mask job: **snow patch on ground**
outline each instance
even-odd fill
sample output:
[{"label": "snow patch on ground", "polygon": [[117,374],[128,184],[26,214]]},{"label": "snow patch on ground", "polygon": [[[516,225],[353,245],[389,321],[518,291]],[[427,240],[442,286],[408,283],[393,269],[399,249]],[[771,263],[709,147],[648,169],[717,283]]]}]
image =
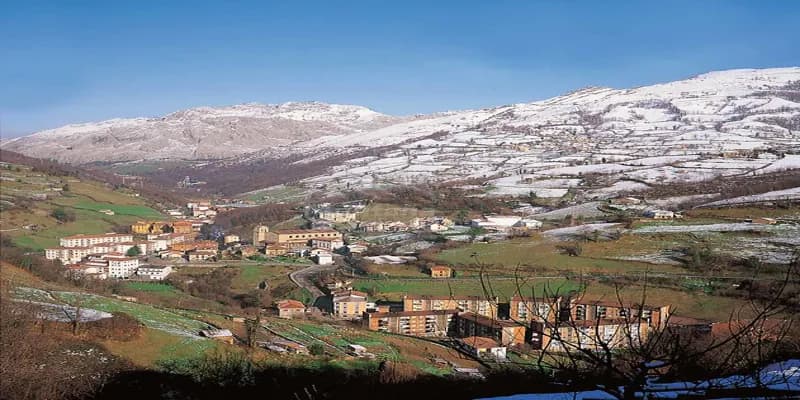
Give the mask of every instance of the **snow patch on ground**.
[{"label": "snow patch on ground", "polygon": [[740,204],[762,202],[782,201],[789,200],[795,200],[800,199],[800,187],[792,188],[783,190],[775,191],[754,195],[743,196],[730,199],[727,199],[713,202],[702,205],[701,207],[713,207],[718,206]]}]

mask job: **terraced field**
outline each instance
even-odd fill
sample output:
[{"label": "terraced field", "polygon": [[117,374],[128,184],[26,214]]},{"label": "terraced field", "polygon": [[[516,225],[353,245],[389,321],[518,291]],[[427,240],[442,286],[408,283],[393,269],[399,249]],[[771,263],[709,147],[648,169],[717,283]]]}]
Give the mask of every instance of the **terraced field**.
[{"label": "terraced field", "polygon": [[[139,219],[165,218],[162,214],[150,207],[132,192],[114,190],[99,183],[79,180],[72,177],[50,176],[20,165],[1,171],[3,180],[2,201],[2,211],[3,217],[0,221],[0,229],[18,245],[36,250],[57,245],[59,237],[82,233],[90,234],[110,232],[116,225],[128,225]],[[62,223],[49,215],[58,207],[75,215],[75,221]],[[108,215],[100,210],[110,210],[115,215]]]},{"label": "terraced field", "polygon": [[111,313],[120,312],[125,313],[142,322],[145,326],[178,336],[199,339],[199,331],[206,328],[208,324],[197,320],[188,318],[176,312],[150,305],[124,301],[85,293],[69,292],[53,292],[52,294],[56,299],[68,304],[77,305]]}]

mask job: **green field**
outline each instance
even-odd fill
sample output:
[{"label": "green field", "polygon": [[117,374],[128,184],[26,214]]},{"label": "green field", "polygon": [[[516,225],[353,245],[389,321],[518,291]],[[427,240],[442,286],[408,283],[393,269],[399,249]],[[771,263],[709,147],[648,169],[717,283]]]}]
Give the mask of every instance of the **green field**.
[{"label": "green field", "polygon": [[224,344],[214,340],[196,339],[172,335],[156,329],[145,328],[140,337],[130,341],[113,341],[107,340],[102,342],[103,346],[114,354],[126,358],[138,366],[148,368],[153,368],[163,361],[196,357],[214,351],[224,348]]},{"label": "green field", "polygon": [[120,312],[125,313],[135,318],[148,327],[166,332],[174,335],[190,337],[197,337],[199,331],[207,327],[207,323],[185,317],[178,313],[165,309],[146,304],[135,303],[89,294],[70,292],[54,292],[53,295],[58,299],[68,304],[90,308],[111,313]]},{"label": "green field", "polygon": [[144,205],[119,205],[86,201],[77,201],[72,207],[76,209],[80,209],[98,212],[101,210],[112,210],[116,215],[127,216],[131,216],[143,219],[154,219],[163,218],[163,215],[156,211]]},{"label": "green field", "polygon": [[180,291],[167,283],[153,282],[139,282],[133,281],[131,282],[126,282],[122,285],[128,289],[138,291],[152,293],[156,293],[164,295],[176,295]]},{"label": "green field", "polygon": [[[139,219],[165,218],[159,212],[149,207],[144,201],[129,190],[115,190],[101,183],[79,180],[72,177],[51,176],[34,172],[29,168],[20,166],[19,171],[15,169],[2,171],[3,176],[15,179],[3,182],[3,198],[17,203],[26,204],[25,208],[21,207],[3,208],[0,226],[17,245],[35,250],[56,246],[60,237],[82,233],[89,234],[107,233],[116,225],[128,225]],[[74,214],[75,221],[62,223],[49,215],[58,207]],[[28,194],[47,194],[47,200],[32,200],[27,198]],[[108,215],[98,212],[106,209],[114,211],[115,215]],[[22,227],[35,224],[36,228],[27,230]],[[68,189],[57,192],[51,189]]]},{"label": "green field", "polygon": [[[600,249],[604,247],[620,247],[618,243],[612,242],[584,243],[581,256],[574,257],[564,254],[556,247],[559,243],[533,237],[493,243],[474,243],[452,249],[445,250],[438,254],[437,260],[457,267],[461,265],[480,265],[499,270],[506,269],[510,274],[516,266],[527,266],[554,271],[567,271],[579,273],[599,272],[618,273],[648,271],[671,272],[683,272],[682,268],[670,265],[659,265],[640,262],[619,260],[606,258],[609,254]],[[625,251],[639,251],[632,246]]]},{"label": "green field", "polygon": [[232,290],[240,292],[246,292],[257,288],[258,284],[265,280],[272,287],[277,286],[279,283],[288,281],[287,275],[295,268],[279,265],[272,266],[270,265],[243,265],[236,267],[239,271],[238,275],[233,279],[232,286]]},{"label": "green field", "polygon": [[260,203],[272,202],[273,203],[278,202],[299,201],[304,199],[306,195],[306,191],[300,188],[289,186],[280,185],[272,188],[261,190],[248,194],[244,199]]},{"label": "green field", "polygon": [[381,203],[372,203],[366,207],[364,211],[358,214],[358,221],[373,221],[383,222],[396,221],[401,221],[407,223],[416,217],[429,217],[435,215],[435,211],[431,210],[424,210],[415,208],[398,206],[397,205]]}]

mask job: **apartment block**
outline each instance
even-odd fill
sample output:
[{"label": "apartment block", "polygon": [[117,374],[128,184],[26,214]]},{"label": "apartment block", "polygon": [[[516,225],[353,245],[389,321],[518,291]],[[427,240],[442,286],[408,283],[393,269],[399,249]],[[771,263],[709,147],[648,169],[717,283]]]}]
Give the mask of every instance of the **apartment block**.
[{"label": "apartment block", "polygon": [[525,342],[527,327],[520,323],[508,320],[500,320],[483,316],[470,312],[461,312],[456,315],[455,322],[455,336],[462,338],[473,336],[479,336],[491,338],[503,345],[508,345],[521,344]]},{"label": "apartment block", "polygon": [[498,299],[478,296],[430,296],[408,295],[403,297],[403,311],[410,311],[455,310],[470,312],[490,318],[497,318],[497,311]]},{"label": "apartment block", "polygon": [[540,299],[528,297],[515,296],[510,299],[509,308],[509,316],[511,320],[522,323],[527,323],[533,321],[555,323],[559,317],[561,298],[549,299]]},{"label": "apartment block", "polygon": [[364,312],[362,319],[363,326],[369,330],[415,336],[428,336],[443,337],[448,335],[452,329],[454,319],[459,310],[431,310],[429,311],[376,312]]}]

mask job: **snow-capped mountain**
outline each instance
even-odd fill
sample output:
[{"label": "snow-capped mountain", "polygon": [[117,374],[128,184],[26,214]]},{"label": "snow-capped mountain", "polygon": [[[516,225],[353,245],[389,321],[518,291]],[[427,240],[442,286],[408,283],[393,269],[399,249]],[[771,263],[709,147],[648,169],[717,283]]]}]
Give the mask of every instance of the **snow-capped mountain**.
[{"label": "snow-capped mountain", "polygon": [[119,120],[61,128],[10,141],[2,147],[39,157],[49,157],[73,162],[168,158],[200,159],[239,156],[216,163],[214,168],[290,156],[295,164],[307,164],[311,170],[295,185],[338,189],[438,181],[476,180],[484,183],[489,194],[527,195],[532,192],[541,197],[560,197],[579,187],[596,197],[646,188],[651,184],[701,181],[720,176],[754,174],[800,168],[800,141],[800,67],[785,68],[732,70],[708,73],[685,80],[631,89],[587,88],[543,101],[406,118],[390,117],[360,107],[307,103],[291,103],[278,106],[243,105],[220,109],[204,108],[179,112],[160,119]]},{"label": "snow-capped mountain", "polygon": [[313,139],[325,135],[338,135],[374,129],[397,122],[399,118],[388,116],[360,106],[329,104],[317,102],[291,102],[278,105],[246,104],[218,108],[202,107],[177,112],[158,118],[115,119],[101,122],[70,125],[7,141],[2,144],[3,148],[35,157],[49,158],[72,163],[103,161],[199,159],[217,159],[235,156],[277,146]]},{"label": "snow-capped mountain", "polygon": [[[432,118],[401,122],[375,130],[336,136],[326,136],[297,145],[294,150],[307,153],[302,162],[371,147],[389,148],[378,156],[355,158],[301,183],[309,187],[368,187],[436,181],[475,179],[485,182],[490,193],[520,195],[533,192],[542,197],[561,197],[571,189],[587,189],[587,176],[593,176],[591,184],[598,186],[592,195],[601,197],[627,190],[642,190],[649,184],[700,181],[722,176],[753,174],[800,168],[800,157],[795,155],[778,158],[762,150],[771,150],[775,154],[800,151],[800,67],[757,70],[734,70],[708,73],[686,80],[626,90],[589,88],[543,101],[510,105],[489,109],[451,113]],[[753,150],[762,152],[758,158],[752,158]]]}]

